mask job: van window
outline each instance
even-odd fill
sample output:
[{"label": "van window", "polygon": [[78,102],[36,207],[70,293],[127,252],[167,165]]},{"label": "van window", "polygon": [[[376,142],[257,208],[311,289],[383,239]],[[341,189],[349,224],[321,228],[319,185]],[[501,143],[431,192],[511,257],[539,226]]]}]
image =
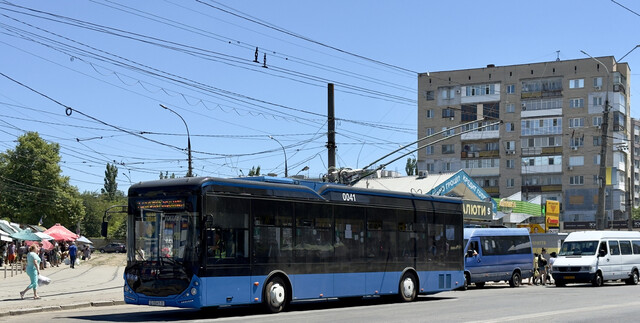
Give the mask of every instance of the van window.
[{"label": "van window", "polygon": [[531,247],[529,238],[526,236],[497,236],[493,237],[481,237],[481,244],[483,248],[482,253],[484,256],[491,255],[526,254],[531,253]]},{"label": "van window", "polygon": [[633,249],[633,253],[636,254],[640,254],[640,240],[634,240],[632,241]]},{"label": "van window", "polygon": [[[583,255],[595,255],[596,249],[598,242],[596,241],[565,241],[562,245],[562,247],[559,253],[560,256]],[[603,249],[606,250],[606,247]]]},{"label": "van window", "polygon": [[619,255],[620,253],[618,242],[619,241],[615,241],[612,240],[608,241],[609,245],[609,250],[611,255]]},{"label": "van window", "polygon": [[631,242],[629,241],[625,241],[621,240],[620,242],[619,240],[621,254],[624,255],[628,255],[632,254]]}]

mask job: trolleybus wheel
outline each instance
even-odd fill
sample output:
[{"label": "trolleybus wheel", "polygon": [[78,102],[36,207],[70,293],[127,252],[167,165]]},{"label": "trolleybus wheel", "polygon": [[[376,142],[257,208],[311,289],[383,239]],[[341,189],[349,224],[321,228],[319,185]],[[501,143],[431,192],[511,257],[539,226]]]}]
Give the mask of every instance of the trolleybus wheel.
[{"label": "trolleybus wheel", "polygon": [[415,300],[417,296],[418,281],[416,277],[413,273],[408,271],[404,273],[400,281],[399,288],[400,300],[406,302],[410,302]]},{"label": "trolleybus wheel", "polygon": [[485,286],[485,282],[476,282],[475,285],[477,288],[483,288]]},{"label": "trolleybus wheel", "polygon": [[286,286],[284,282],[281,278],[277,276],[270,279],[265,288],[263,300],[267,310],[272,313],[277,313],[282,311],[285,307],[287,303],[287,291]]}]

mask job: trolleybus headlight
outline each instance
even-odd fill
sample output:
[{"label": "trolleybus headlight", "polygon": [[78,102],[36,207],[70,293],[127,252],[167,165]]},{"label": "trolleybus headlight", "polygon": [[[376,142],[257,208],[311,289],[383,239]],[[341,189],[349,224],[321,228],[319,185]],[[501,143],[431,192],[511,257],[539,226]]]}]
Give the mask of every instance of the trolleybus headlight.
[{"label": "trolleybus headlight", "polygon": [[591,267],[589,266],[584,266],[579,269],[582,271],[586,271],[590,272],[591,271]]},{"label": "trolleybus headlight", "polygon": [[191,293],[191,295],[195,296],[197,293],[197,289],[194,287],[192,287],[190,291]]}]

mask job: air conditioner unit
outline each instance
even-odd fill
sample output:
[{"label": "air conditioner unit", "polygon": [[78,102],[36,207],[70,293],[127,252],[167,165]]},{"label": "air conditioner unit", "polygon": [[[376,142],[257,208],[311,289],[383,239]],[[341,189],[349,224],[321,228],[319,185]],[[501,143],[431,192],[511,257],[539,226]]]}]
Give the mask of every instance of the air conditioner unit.
[{"label": "air conditioner unit", "polygon": [[456,89],[456,93],[459,94],[461,93],[461,90],[458,89],[457,91]]},{"label": "air conditioner unit", "polygon": [[568,166],[567,169],[571,171],[572,169],[573,171],[573,166]]},{"label": "air conditioner unit", "polygon": [[452,122],[455,118],[454,117],[450,117],[450,119]]},{"label": "air conditioner unit", "polygon": [[598,90],[597,91],[601,90],[601,86],[594,86],[594,90]]},{"label": "air conditioner unit", "polygon": [[574,150],[578,150],[578,147],[576,146],[571,148]]}]

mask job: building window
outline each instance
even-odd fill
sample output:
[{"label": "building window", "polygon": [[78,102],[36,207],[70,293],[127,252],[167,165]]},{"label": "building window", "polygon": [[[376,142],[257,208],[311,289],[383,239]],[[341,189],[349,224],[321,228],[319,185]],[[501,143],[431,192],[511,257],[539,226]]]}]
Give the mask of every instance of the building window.
[{"label": "building window", "polygon": [[506,141],[505,143],[507,151],[508,150],[514,150],[516,149],[515,145],[515,141]]},{"label": "building window", "polygon": [[584,137],[573,137],[572,139],[571,137],[570,145],[572,148],[576,148],[584,146]]},{"label": "building window", "polygon": [[506,105],[506,112],[509,113],[514,113],[515,111],[515,104],[511,103]]},{"label": "building window", "polygon": [[446,144],[442,145],[442,154],[453,154],[455,152],[454,149],[454,145],[452,144]]},{"label": "building window", "polygon": [[597,116],[592,118],[592,125],[596,127],[597,127],[601,126],[602,122],[602,116]]},{"label": "building window", "polygon": [[509,94],[514,94],[515,92],[515,84],[510,84],[506,86],[506,93]]},{"label": "building window", "polygon": [[486,95],[495,94],[495,84],[483,84],[479,85],[475,85],[467,86],[465,88],[465,92],[466,96],[481,96]]},{"label": "building window", "polygon": [[505,124],[506,130],[507,132],[511,132],[515,131],[515,126],[513,122],[509,122]]},{"label": "building window", "polygon": [[570,108],[580,108],[584,107],[584,99],[582,98],[573,98],[575,99],[570,99]]},{"label": "building window", "polygon": [[428,118],[429,119],[434,117],[434,114],[432,109],[428,109],[427,111],[426,109],[426,118]]},{"label": "building window", "polygon": [[455,112],[454,110],[450,108],[447,108],[442,110],[442,118],[454,118],[455,116]]},{"label": "building window", "polygon": [[425,99],[428,101],[434,100],[435,98],[435,96],[434,91],[425,91]]},{"label": "building window", "polygon": [[442,133],[443,137],[447,137],[452,136],[455,134],[455,129],[449,129],[446,127],[442,127]]},{"label": "building window", "polygon": [[445,172],[450,172],[451,170],[451,164],[450,162],[446,162],[442,164],[442,171]]},{"label": "building window", "polygon": [[570,118],[569,121],[569,128],[585,127],[584,126],[584,118]]},{"label": "building window", "polygon": [[601,136],[593,136],[593,146],[600,146],[601,144]]},{"label": "building window", "polygon": [[433,155],[434,153],[434,146],[427,146],[426,149],[426,155]]},{"label": "building window", "polygon": [[568,179],[570,179],[570,185],[583,185],[584,183],[584,176],[580,175],[575,175],[577,176],[572,176]]},{"label": "building window", "polygon": [[600,154],[596,154],[598,155],[594,155],[593,160],[594,161],[594,165],[600,165],[600,159],[601,161]]},{"label": "building window", "polygon": [[427,163],[426,166],[426,170],[431,173],[435,172],[434,171],[434,163]]},{"label": "building window", "polygon": [[599,106],[603,105],[603,102],[602,97],[596,96],[595,95],[592,99],[592,104],[595,106]]},{"label": "building window", "polygon": [[571,89],[580,88],[584,88],[584,79],[572,79],[570,80],[569,81],[569,88]]},{"label": "building window", "polygon": [[602,87],[602,77],[595,77],[593,80],[593,84],[594,88],[599,89]]},{"label": "building window", "polygon": [[508,178],[506,181],[506,185],[509,189],[510,188],[514,187],[515,182],[514,178]]},{"label": "building window", "polygon": [[426,136],[430,136],[433,135],[434,131],[433,128],[426,128]]},{"label": "building window", "polygon": [[515,166],[515,161],[512,159],[508,159],[506,162],[506,167],[510,169],[513,169]]},{"label": "building window", "polygon": [[443,88],[439,89],[440,94],[440,98],[444,100],[448,100],[456,98],[455,97],[455,89],[453,88]]},{"label": "building window", "polygon": [[569,160],[569,166],[583,166],[584,164],[584,156],[571,156]]}]

